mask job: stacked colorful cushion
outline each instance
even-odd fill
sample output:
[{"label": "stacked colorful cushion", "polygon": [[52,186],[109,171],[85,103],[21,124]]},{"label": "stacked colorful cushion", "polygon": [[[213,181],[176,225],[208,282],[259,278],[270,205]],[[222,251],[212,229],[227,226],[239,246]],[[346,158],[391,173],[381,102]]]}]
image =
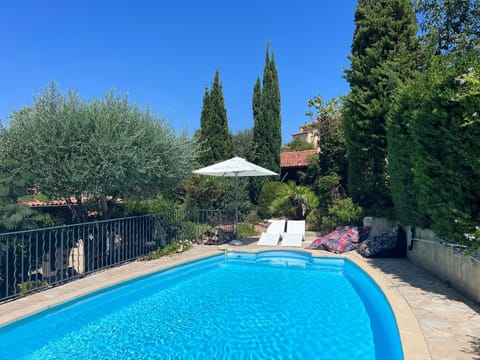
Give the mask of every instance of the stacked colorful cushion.
[{"label": "stacked colorful cushion", "polygon": [[336,253],[341,253],[355,249],[358,245],[360,243],[367,239],[370,231],[370,227],[342,226],[338,226],[334,231],[313,241],[308,248],[313,249],[321,249]]}]

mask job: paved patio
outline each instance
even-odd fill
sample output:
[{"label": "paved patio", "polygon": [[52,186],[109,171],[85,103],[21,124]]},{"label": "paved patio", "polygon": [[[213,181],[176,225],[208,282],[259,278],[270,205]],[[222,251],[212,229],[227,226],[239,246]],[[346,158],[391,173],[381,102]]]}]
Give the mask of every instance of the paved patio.
[{"label": "paved patio", "polygon": [[[343,255],[356,263],[372,276],[382,289],[391,303],[399,326],[405,358],[414,360],[431,359],[435,360],[464,359],[480,359],[480,308],[438,280],[405,259],[365,259],[354,251]],[[36,312],[75,298],[92,291],[177,264],[217,253],[219,249],[215,246],[198,245],[186,252],[150,261],[138,261],[90,275],[82,279],[10,302],[0,305],[0,325],[8,323]],[[229,249],[237,251],[262,251],[281,247],[259,246],[253,241],[245,246],[228,246]],[[310,251],[316,256],[341,256],[322,251]],[[305,247],[311,240],[307,239],[304,243]]]},{"label": "paved patio", "polygon": [[372,259],[367,262],[385,277],[391,285],[407,302],[418,321],[432,359],[453,360],[480,359],[480,307],[467,299],[445,284],[405,259]]}]

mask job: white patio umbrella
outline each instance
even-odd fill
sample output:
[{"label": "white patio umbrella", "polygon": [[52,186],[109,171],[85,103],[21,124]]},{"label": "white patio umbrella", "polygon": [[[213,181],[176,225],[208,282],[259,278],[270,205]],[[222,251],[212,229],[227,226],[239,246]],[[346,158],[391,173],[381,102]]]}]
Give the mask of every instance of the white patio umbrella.
[{"label": "white patio umbrella", "polygon": [[228,160],[211,165],[194,171],[192,172],[196,174],[223,177],[235,177],[235,219],[234,228],[237,232],[238,218],[238,205],[237,201],[238,183],[238,177],[265,176],[279,175],[277,173],[254,164],[240,157],[235,157]]}]

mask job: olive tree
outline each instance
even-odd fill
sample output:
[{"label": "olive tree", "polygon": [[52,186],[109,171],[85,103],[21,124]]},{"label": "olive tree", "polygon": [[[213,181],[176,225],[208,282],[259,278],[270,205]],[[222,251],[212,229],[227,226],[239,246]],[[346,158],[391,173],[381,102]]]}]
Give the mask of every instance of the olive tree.
[{"label": "olive tree", "polygon": [[54,83],[35,98],[34,105],[14,113],[3,135],[1,155],[15,160],[33,175],[32,187],[50,198],[63,198],[71,208],[74,221],[81,221],[85,215],[85,203],[95,203],[104,218],[109,218],[119,198],[155,196],[158,192],[173,189],[193,169],[197,147],[195,140],[189,140],[185,134],[178,135],[158,116],[129,102],[128,97],[111,91],[102,99],[95,99],[88,103],[84,102],[76,92],[70,91],[62,93]]}]

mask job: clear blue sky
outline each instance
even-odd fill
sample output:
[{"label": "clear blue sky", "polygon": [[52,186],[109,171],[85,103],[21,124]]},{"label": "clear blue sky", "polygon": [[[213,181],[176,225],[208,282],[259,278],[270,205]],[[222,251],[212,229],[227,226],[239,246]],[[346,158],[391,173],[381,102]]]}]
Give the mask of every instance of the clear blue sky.
[{"label": "clear blue sky", "polygon": [[185,127],[191,135],[198,127],[205,86],[210,86],[217,68],[220,72],[230,129],[233,133],[253,127],[251,106],[253,87],[257,77],[262,77],[267,41],[275,54],[281,93],[283,143],[289,142],[292,134],[306,121],[307,100],[321,92],[325,100],[348,93],[350,87],[342,77],[342,69],[349,66],[349,55],[354,29],[353,16],[357,0],[320,1],[316,0],[283,1],[279,0],[245,0],[239,1],[203,0],[168,1],[164,0],[109,1],[93,0],[17,0],[0,2],[0,118],[5,125],[11,112],[33,104],[33,96],[40,92],[54,79],[62,90],[75,89],[85,101],[95,97],[102,97],[113,87],[122,92],[128,92],[130,100],[163,116],[178,132]]}]

